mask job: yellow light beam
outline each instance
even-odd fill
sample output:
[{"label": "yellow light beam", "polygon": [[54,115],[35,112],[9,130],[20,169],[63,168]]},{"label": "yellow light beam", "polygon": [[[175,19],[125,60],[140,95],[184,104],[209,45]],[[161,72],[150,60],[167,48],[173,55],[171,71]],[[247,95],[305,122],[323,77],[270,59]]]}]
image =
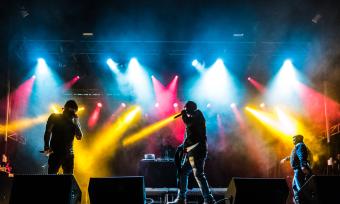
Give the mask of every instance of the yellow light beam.
[{"label": "yellow light beam", "polygon": [[246,107],[245,109],[257,118],[263,123],[271,126],[279,130],[278,125],[275,121],[271,119],[269,115],[261,111],[256,110],[249,107]]},{"label": "yellow light beam", "polygon": [[46,122],[48,118],[49,114],[44,114],[34,118],[25,118],[17,120],[12,122],[8,125],[8,129],[12,131],[21,131],[39,124]]},{"label": "yellow light beam", "polygon": [[282,136],[292,136],[287,133],[287,132],[281,125],[277,120],[273,119],[274,118],[271,114],[261,111],[256,110],[249,107],[246,107],[246,110],[252,114],[254,116],[262,123],[273,132]]},{"label": "yellow light beam", "polygon": [[[139,106],[134,106],[129,109],[123,114],[112,124],[107,124],[91,137],[96,139],[93,140],[93,144],[89,146],[84,145],[80,140],[80,142],[76,141],[75,144],[75,150],[78,156],[76,157],[75,164],[78,171],[83,175],[94,174],[102,176],[107,173],[106,163],[107,159],[113,157],[115,152],[118,147],[118,144],[122,136],[125,132],[131,125],[133,123],[141,117],[141,110]],[[99,165],[98,160],[101,160],[100,164]]]},{"label": "yellow light beam", "polygon": [[99,152],[103,152],[104,149],[110,148],[114,149],[116,145],[123,135],[123,134],[129,127],[132,122],[137,119],[141,117],[141,111],[140,107],[136,106],[138,107],[133,107],[131,108],[123,115],[112,125],[108,128],[102,131],[100,131],[93,148],[92,152],[96,153]]},{"label": "yellow light beam", "polygon": [[[13,131],[11,132],[22,131],[32,127],[39,124],[47,122],[47,120],[50,114],[48,113],[32,118],[23,118],[13,121],[8,124],[8,130]],[[51,107],[52,112],[55,113],[61,113],[61,106],[60,106],[56,104],[52,104]],[[4,125],[0,125],[0,133],[2,133],[5,131],[5,127]],[[80,107],[78,112],[80,112],[84,111],[84,107]]]},{"label": "yellow light beam", "polygon": [[127,146],[133,144],[138,141],[148,136],[152,133],[162,128],[167,125],[171,122],[174,121],[174,117],[176,114],[169,117],[157,122],[146,127],[140,131],[134,134],[129,136],[123,140],[123,146]]},{"label": "yellow light beam", "polygon": [[288,135],[293,135],[297,134],[297,128],[295,123],[293,122],[294,120],[284,113],[281,109],[277,108],[276,107],[276,112],[280,122],[280,127],[281,131],[287,134]]},{"label": "yellow light beam", "polygon": [[276,116],[271,114],[248,107],[246,107],[246,110],[256,117],[256,118],[268,128],[274,132],[279,134],[280,136],[284,136],[288,138],[286,139],[291,139],[291,136],[297,134],[298,130],[300,130],[300,128],[298,128],[298,122],[293,118],[289,116],[284,112],[278,108],[274,109],[276,110]]},{"label": "yellow light beam", "polygon": [[[59,104],[52,104],[51,103],[50,108],[53,113],[59,114],[63,112],[63,106]],[[77,113],[79,114],[83,112],[85,109],[85,107],[84,106],[80,106],[78,109]]]}]

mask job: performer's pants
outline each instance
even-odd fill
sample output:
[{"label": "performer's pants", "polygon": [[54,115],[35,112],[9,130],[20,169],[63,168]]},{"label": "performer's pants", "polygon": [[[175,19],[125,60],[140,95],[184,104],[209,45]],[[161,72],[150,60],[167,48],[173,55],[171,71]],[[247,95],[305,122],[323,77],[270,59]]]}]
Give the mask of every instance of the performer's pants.
[{"label": "performer's pants", "polygon": [[294,169],[294,176],[292,184],[292,188],[294,195],[293,194],[295,202],[298,203],[300,202],[300,200],[298,196],[298,192],[299,192],[301,188],[310,177],[312,175],[305,175],[302,171],[301,169]]},{"label": "performer's pants", "polygon": [[59,154],[53,153],[49,156],[48,163],[48,174],[57,174],[58,171],[61,166],[64,174],[73,174],[74,166],[74,155],[72,154]]},{"label": "performer's pants", "polygon": [[179,185],[179,197],[185,199],[186,197],[187,190],[188,184],[188,177],[192,170],[194,174],[194,175],[205,201],[208,201],[213,200],[213,197],[208,184],[204,171],[204,167],[207,154],[206,150],[204,152],[197,154],[189,154],[187,159],[180,172]]}]

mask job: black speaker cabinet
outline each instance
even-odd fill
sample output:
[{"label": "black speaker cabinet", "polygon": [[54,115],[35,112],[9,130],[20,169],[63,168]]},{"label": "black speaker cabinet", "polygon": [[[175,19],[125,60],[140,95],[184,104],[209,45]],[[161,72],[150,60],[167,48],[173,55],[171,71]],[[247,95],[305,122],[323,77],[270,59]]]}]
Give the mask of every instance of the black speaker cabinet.
[{"label": "black speaker cabinet", "polygon": [[25,204],[29,203],[40,204],[47,204],[45,203],[54,204],[81,204],[81,192],[79,187],[73,175],[15,175],[13,181],[10,199],[10,204]]},{"label": "black speaker cabinet", "polygon": [[[177,172],[175,164],[173,160],[141,160],[139,164],[139,176],[144,176],[145,186],[149,188],[177,188]],[[189,176],[188,183],[188,187],[189,189],[198,187],[196,182],[192,173]]]},{"label": "black speaker cabinet", "polygon": [[14,179],[7,174],[8,173],[2,172],[0,170],[0,204],[8,204],[9,202],[10,195],[12,183],[12,179]]},{"label": "black speaker cabinet", "polygon": [[300,199],[302,204],[331,204],[340,203],[340,176],[312,176],[303,186],[300,191],[299,194]]},{"label": "black speaker cabinet", "polygon": [[230,198],[224,203],[229,204],[259,204],[257,203],[266,204],[285,204],[288,196],[289,190],[288,186],[284,178],[240,178],[234,177],[231,181],[227,190],[226,194],[226,198]]},{"label": "black speaker cabinet", "polygon": [[106,204],[110,203],[129,204],[145,204],[145,196],[144,177],[140,176],[132,176],[130,177],[120,177],[98,178],[90,178],[89,186],[88,188],[90,200],[90,204]]}]

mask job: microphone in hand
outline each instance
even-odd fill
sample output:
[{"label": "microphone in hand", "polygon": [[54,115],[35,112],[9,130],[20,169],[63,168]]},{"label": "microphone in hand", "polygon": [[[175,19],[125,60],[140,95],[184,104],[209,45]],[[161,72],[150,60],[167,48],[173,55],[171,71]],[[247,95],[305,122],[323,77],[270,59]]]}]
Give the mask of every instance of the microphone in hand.
[{"label": "microphone in hand", "polygon": [[186,114],[186,110],[183,109],[181,112],[182,113],[180,113],[175,116],[174,115],[174,119],[175,119],[183,115],[184,114]]},{"label": "microphone in hand", "polygon": [[44,154],[44,155],[48,157],[49,156],[51,156],[49,155],[53,153],[53,150],[51,148],[47,147],[45,147],[43,151],[39,151],[39,152]]}]

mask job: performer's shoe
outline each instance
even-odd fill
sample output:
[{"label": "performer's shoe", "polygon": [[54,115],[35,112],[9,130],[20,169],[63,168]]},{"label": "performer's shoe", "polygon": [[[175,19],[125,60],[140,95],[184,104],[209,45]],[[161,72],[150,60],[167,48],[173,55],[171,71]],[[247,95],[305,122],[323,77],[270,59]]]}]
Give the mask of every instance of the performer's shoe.
[{"label": "performer's shoe", "polygon": [[167,202],[167,204],[187,204],[187,203],[186,199],[180,198],[176,198],[175,200],[171,202]]}]

